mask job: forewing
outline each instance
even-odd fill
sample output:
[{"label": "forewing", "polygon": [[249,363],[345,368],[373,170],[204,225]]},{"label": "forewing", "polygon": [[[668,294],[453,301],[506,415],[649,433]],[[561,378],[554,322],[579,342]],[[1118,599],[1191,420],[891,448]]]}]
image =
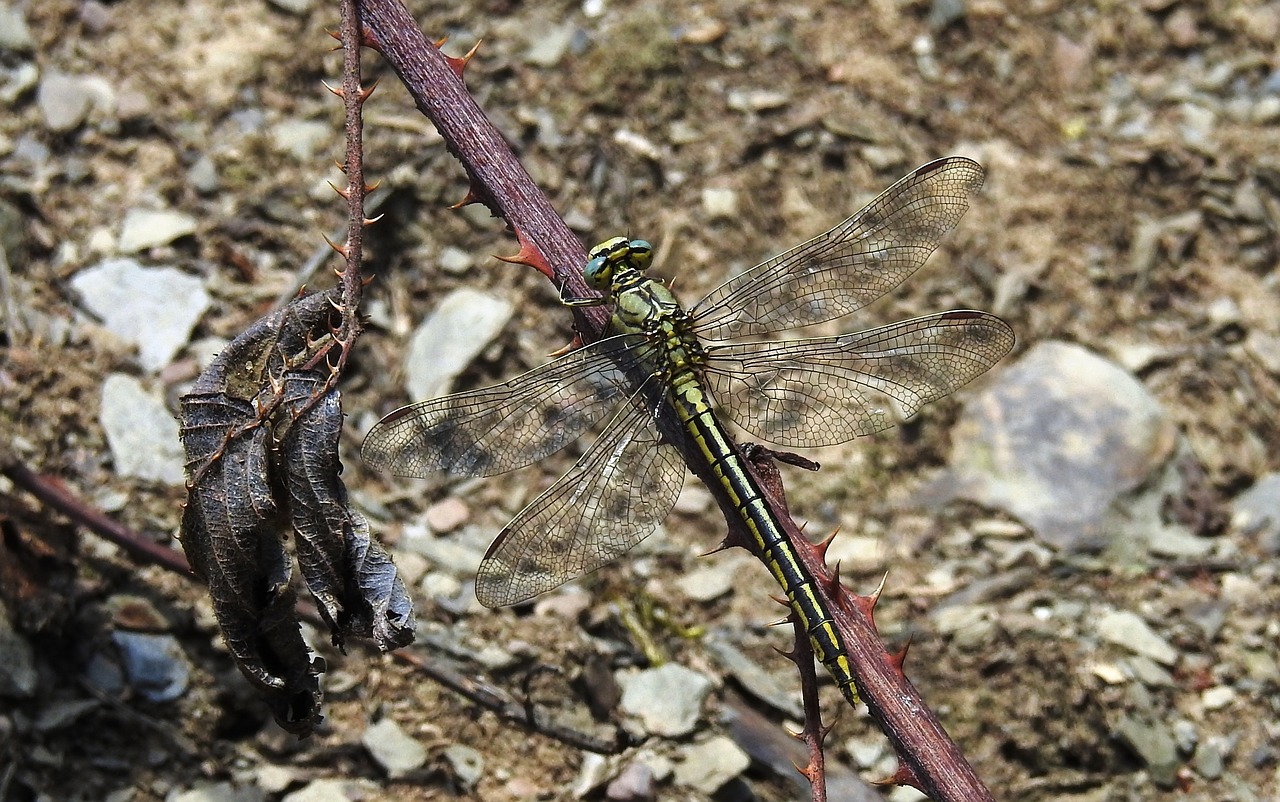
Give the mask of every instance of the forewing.
[{"label": "forewing", "polygon": [[506,606],[524,601],[598,568],[627,552],[651,533],[672,509],[684,479],[684,467],[676,448],[662,441],[639,394],[624,406],[572,468],[517,515],[494,542],[480,565],[476,582],[477,597],[486,607]]},{"label": "forewing", "polygon": [[954,227],[983,183],[983,169],[974,161],[961,157],[949,157],[924,165],[889,188],[859,212],[827,232],[730,279],[708,295],[692,310],[700,335],[707,339],[732,339],[778,329],[805,326],[833,319],[860,309],[895,287],[922,265],[944,235]]},{"label": "forewing", "polygon": [[736,423],[757,438],[788,447],[813,447],[836,444],[892,426],[899,418],[888,402],[891,398],[906,416],[914,415],[924,403],[946,396],[981,374],[1009,352],[1015,342],[1012,330],[1003,320],[984,312],[962,310],[945,312],[837,337],[761,343],[729,344],[709,347],[706,377],[713,394]]},{"label": "forewing", "polygon": [[364,442],[361,455],[369,465],[401,476],[422,477],[443,473],[461,476],[490,476],[533,463],[568,445],[631,394],[631,383],[625,374],[646,351],[644,335],[626,334],[605,339],[583,347],[502,384],[416,403],[391,412],[372,428]]}]

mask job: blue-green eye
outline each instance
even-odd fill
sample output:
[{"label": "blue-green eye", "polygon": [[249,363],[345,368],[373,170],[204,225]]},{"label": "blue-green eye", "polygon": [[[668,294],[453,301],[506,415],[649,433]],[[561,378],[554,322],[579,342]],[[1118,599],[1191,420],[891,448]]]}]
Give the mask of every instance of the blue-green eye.
[{"label": "blue-green eye", "polygon": [[628,242],[628,248],[629,254],[637,270],[644,271],[649,266],[652,260],[653,252],[653,247],[647,240],[635,239]]},{"label": "blue-green eye", "polygon": [[597,256],[589,261],[584,268],[583,273],[587,282],[592,288],[603,291],[609,288],[612,272],[612,267],[606,256]]}]

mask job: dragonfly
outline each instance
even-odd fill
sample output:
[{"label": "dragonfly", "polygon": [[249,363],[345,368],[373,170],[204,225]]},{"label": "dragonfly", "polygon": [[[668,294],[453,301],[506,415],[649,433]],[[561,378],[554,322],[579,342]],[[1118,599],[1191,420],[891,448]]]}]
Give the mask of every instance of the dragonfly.
[{"label": "dragonfly", "polygon": [[521,510],[496,538],[478,567],[476,597],[489,608],[520,603],[602,566],[630,550],[655,530],[674,506],[687,467],[672,438],[677,426],[733,502],[737,514],[804,625],[816,652],[850,702],[857,698],[843,643],[814,588],[814,580],[795,553],[723,422],[726,418],[754,437],[784,447],[831,446],[887,428],[930,401],[946,396],[983,373],[1011,350],[1015,338],[1009,325],[987,312],[956,309],[840,336],[778,340],[776,332],[830,321],[867,306],[917,271],[966,210],[985,179],[981,166],[966,157],[947,157],[919,167],[835,228],[727,280],[686,310],[661,280],[647,275],[654,249],[643,239],[612,238],[590,250],[583,276],[600,297],[564,300],[567,305],[613,305],[607,335],[502,384],[411,404],[387,414],[366,436],[361,455],[370,466],[408,477],[494,475],[536,463],[598,428],[599,433],[568,472]]}]

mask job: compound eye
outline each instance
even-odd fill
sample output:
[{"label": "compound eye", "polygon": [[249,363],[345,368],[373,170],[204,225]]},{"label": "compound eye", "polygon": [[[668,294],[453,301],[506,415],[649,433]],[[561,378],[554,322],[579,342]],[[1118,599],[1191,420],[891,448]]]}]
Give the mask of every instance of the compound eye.
[{"label": "compound eye", "polygon": [[628,242],[628,248],[631,258],[637,269],[642,271],[648,268],[652,260],[653,252],[653,247],[647,240],[635,239]]},{"label": "compound eye", "polygon": [[588,252],[588,259],[593,260],[598,258],[610,256],[613,252],[618,251],[620,247],[626,248],[626,240],[620,237],[614,237],[598,244]]},{"label": "compound eye", "polygon": [[601,291],[606,291],[609,287],[611,279],[612,268],[606,256],[596,256],[589,261],[584,268],[584,278],[592,288]]}]

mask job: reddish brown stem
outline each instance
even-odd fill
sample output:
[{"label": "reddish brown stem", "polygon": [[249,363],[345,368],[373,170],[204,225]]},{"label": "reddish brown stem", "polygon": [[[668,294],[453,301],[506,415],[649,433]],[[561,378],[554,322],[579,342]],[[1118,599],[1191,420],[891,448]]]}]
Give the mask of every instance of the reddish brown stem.
[{"label": "reddish brown stem", "polygon": [[351,346],[362,330],[358,310],[363,288],[362,265],[362,237],[365,225],[364,206],[367,188],[364,180],[362,139],[363,125],[362,111],[367,95],[361,84],[360,56],[361,4],[358,0],[342,0],[340,37],[344,54],[342,90],[346,147],[344,166],[347,182],[344,196],[347,202],[349,219],[347,234],[342,253],[345,258],[345,267],[341,273],[342,289],[341,311],[342,323],[337,338],[342,347],[341,362],[345,362]]},{"label": "reddish brown stem", "polygon": [[16,485],[40,500],[44,505],[65,515],[78,525],[83,526],[120,547],[140,561],[160,565],[172,571],[194,578],[186,558],[179,552],[134,532],[90,505],[67,489],[60,479],[36,473],[23,464],[13,463],[4,466],[0,471]]}]

